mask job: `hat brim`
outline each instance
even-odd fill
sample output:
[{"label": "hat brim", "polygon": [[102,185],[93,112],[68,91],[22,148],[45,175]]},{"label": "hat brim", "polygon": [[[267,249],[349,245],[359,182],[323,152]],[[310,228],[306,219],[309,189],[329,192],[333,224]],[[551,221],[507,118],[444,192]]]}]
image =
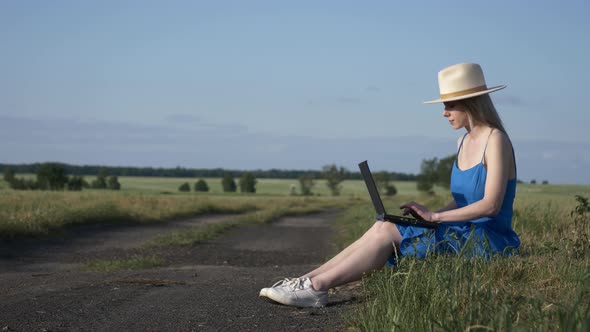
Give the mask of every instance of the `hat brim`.
[{"label": "hat brim", "polygon": [[422,102],[425,104],[441,103],[443,102],[460,100],[478,96],[481,95],[486,94],[500,90],[506,88],[506,85],[500,85],[502,86],[498,86],[488,89],[469,94],[454,97],[446,98],[441,98],[434,100]]}]

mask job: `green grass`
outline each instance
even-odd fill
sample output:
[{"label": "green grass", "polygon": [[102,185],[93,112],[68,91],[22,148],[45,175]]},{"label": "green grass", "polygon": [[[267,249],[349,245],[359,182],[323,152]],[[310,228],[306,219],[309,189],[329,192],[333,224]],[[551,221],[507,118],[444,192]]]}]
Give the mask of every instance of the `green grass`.
[{"label": "green grass", "polygon": [[347,201],[343,200],[331,200],[329,201],[310,198],[296,201],[292,200],[287,204],[280,204],[263,210],[251,212],[243,215],[237,216],[229,221],[217,223],[195,226],[188,230],[176,231],[169,232],[158,237],[146,244],[147,247],[173,246],[191,246],[214,238],[234,227],[240,225],[269,223],[282,217],[307,214],[317,212],[331,208],[343,208]]},{"label": "green grass", "polygon": [[[392,330],[486,330],[582,331],[590,329],[590,218],[573,220],[571,212],[579,203],[574,198],[575,194],[590,198],[590,186],[519,184],[515,204],[514,227],[522,241],[521,254],[511,257],[497,257],[487,262],[479,260],[466,260],[455,257],[430,257],[424,260],[403,258],[396,269],[388,268],[367,277],[363,282],[365,301],[346,318],[352,329],[371,331]],[[359,237],[373,222],[375,216],[363,181],[344,181],[341,197],[331,198],[324,182],[318,181],[312,191],[321,196],[307,197],[289,197],[289,187],[298,182],[291,180],[259,179],[257,194],[221,193],[220,179],[207,179],[212,193],[178,193],[177,186],[186,181],[193,185],[196,179],[120,177],[124,189],[120,192],[89,190],[81,192],[19,192],[8,189],[0,189],[0,237],[47,234],[76,224],[93,223],[140,223],[159,222],[206,213],[244,213],[226,222],[196,227],[189,231],[173,232],[157,239],[149,246],[190,246],[210,239],[239,224],[263,224],[284,215],[303,213],[338,206],[349,207],[338,221],[337,239],[341,247]],[[414,199],[434,209],[445,205],[451,197],[447,189],[435,188],[436,195],[419,194],[414,182],[395,182],[399,195],[383,199],[389,212],[396,212],[399,205]],[[88,262],[87,269],[103,271],[155,267],[164,264],[158,256],[141,255],[123,259],[111,259]],[[0,188],[5,188],[1,180]]]},{"label": "green grass", "polygon": [[109,272],[124,270],[146,269],[151,268],[159,267],[164,265],[164,260],[157,256],[153,255],[147,256],[135,255],[131,257],[119,259],[102,259],[89,261],[85,264],[85,268],[90,271]]},{"label": "green grass", "polygon": [[[522,241],[521,254],[511,257],[496,257],[488,261],[445,256],[431,256],[424,260],[406,257],[402,258],[397,268],[386,268],[363,279],[364,294],[367,299],[358,309],[345,318],[353,329],[364,331],[465,331],[469,330],[490,331],[524,330],[529,331],[588,331],[590,327],[590,212],[575,223],[570,213],[579,204],[572,193],[585,192],[586,188],[570,191],[549,186],[539,186],[541,190],[518,196],[515,205],[515,224]],[[372,223],[373,212],[371,206],[357,206],[349,209],[339,222],[341,228],[338,239],[341,247],[360,236]],[[433,207],[444,205],[445,197],[415,197],[417,201]],[[388,203],[393,206],[406,199],[397,197]],[[537,188],[522,186],[524,191]]]},{"label": "green grass", "polygon": [[175,219],[188,217],[210,213],[238,213],[263,208],[266,203],[253,197],[222,197],[158,195],[137,193],[133,194],[121,192],[104,191],[72,192],[8,191],[0,191],[0,238],[8,238],[20,236],[32,236],[45,235],[76,224],[109,223],[143,223],[164,222]]}]

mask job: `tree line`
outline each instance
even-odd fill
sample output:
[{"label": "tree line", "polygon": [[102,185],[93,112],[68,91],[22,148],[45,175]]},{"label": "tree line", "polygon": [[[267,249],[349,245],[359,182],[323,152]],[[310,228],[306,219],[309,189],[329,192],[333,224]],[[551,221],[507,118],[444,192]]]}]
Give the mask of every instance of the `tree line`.
[{"label": "tree line", "polygon": [[116,175],[109,175],[107,171],[103,169],[98,172],[96,179],[89,183],[85,180],[83,176],[77,175],[68,176],[66,172],[66,168],[64,164],[58,163],[43,163],[36,171],[36,179],[20,177],[16,177],[16,172],[13,168],[7,167],[4,168],[3,178],[9,185],[12,189],[19,190],[44,190],[59,191],[63,190],[76,191],[80,191],[84,188],[103,189],[120,190],[121,186]]},{"label": "tree line", "polygon": [[[231,173],[240,178],[243,173],[249,172],[256,178],[298,179],[303,176],[307,176],[317,179],[321,178],[325,170],[284,170],[280,169],[258,170],[233,170],[220,168],[206,169],[198,169],[178,167],[172,168],[132,167],[122,167],[87,165],[72,165],[60,163],[65,169],[65,173],[70,175],[87,176],[98,175],[102,170],[112,176],[133,176],[156,177],[176,177],[199,178],[223,177],[227,173]],[[36,174],[45,163],[19,164],[6,164],[0,163],[0,169],[4,169],[9,168],[16,173],[29,173]],[[393,172],[387,172],[389,178],[393,181],[416,181],[417,176],[409,173]],[[362,179],[360,172],[356,171],[352,172],[347,170],[344,175],[348,179]]]}]

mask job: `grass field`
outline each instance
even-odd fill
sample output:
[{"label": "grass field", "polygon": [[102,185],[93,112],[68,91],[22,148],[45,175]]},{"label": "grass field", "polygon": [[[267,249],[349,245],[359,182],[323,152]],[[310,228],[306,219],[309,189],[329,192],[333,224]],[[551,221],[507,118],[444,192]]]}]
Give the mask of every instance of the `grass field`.
[{"label": "grass field", "polygon": [[[397,268],[387,268],[363,279],[365,300],[355,312],[345,318],[352,329],[367,331],[396,330],[405,331],[442,330],[446,331],[497,330],[590,331],[590,212],[571,214],[581,204],[575,196],[590,197],[590,186],[519,184],[517,191],[513,224],[522,241],[521,253],[515,257],[494,258],[489,261],[451,257],[430,257],[425,260],[402,258]],[[87,223],[136,223],[159,222],[207,213],[243,213],[227,223],[180,233],[172,232],[153,241],[149,246],[189,246],[214,237],[234,226],[247,223],[266,223],[284,215],[310,212],[333,207],[347,208],[337,223],[339,247],[343,246],[357,238],[373,223],[374,215],[363,181],[344,181],[341,197],[331,197],[325,183],[318,181],[313,189],[317,196],[310,197],[290,196],[290,186],[299,184],[294,180],[259,179],[256,194],[222,193],[220,179],[207,179],[211,193],[179,193],[177,187],[186,181],[193,185],[197,179],[120,177],[123,189],[119,192],[94,190],[79,192],[12,191],[0,180],[0,237],[35,236],[51,233],[72,225]],[[399,195],[385,198],[384,203],[392,213],[403,202],[415,200],[432,208],[444,206],[451,196],[444,188],[435,188],[436,195],[420,194],[413,182],[395,182]],[[91,262],[88,269],[108,271],[124,268],[140,268],[159,267],[162,263],[157,256],[137,256],[124,261],[110,260]]]},{"label": "grass field", "polygon": [[[522,241],[520,254],[512,257],[497,257],[490,260],[435,256],[422,260],[406,257],[401,259],[397,268],[386,268],[364,279],[363,284],[366,300],[360,308],[346,319],[353,328],[363,331],[473,331],[507,331],[514,330],[537,331],[590,331],[590,211],[586,205],[586,213],[571,215],[575,208],[583,205],[575,199],[575,195],[590,197],[589,187],[561,186],[524,186],[520,187],[515,204],[514,226]],[[343,246],[357,238],[370,226],[374,212],[370,206],[360,206],[349,210],[339,222],[344,231],[340,232],[339,244]],[[447,199],[441,195],[416,197],[419,201],[433,207],[442,206]],[[392,206],[399,205],[410,197],[397,197],[388,203]]]}]

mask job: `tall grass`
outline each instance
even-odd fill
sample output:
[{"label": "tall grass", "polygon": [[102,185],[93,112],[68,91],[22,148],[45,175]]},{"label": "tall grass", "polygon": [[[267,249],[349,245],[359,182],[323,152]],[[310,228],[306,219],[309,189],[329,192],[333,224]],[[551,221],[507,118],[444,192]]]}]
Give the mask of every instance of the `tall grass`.
[{"label": "tall grass", "polygon": [[[236,213],[257,210],[262,210],[278,206],[299,206],[306,203],[309,199],[301,197],[269,197],[262,199],[252,196],[212,196],[165,195],[101,191],[85,192],[63,192],[11,191],[0,191],[0,238],[9,238],[19,236],[32,236],[43,235],[75,224],[108,223],[142,223],[161,222],[209,213]],[[337,201],[330,198],[313,198],[324,205],[334,205]]]},{"label": "tall grass", "polygon": [[[489,331],[529,330],[534,331],[590,331],[590,237],[590,212],[579,214],[572,213],[576,205],[574,197],[570,196],[568,204],[551,204],[542,200],[526,198],[517,201],[514,221],[515,227],[521,238],[522,245],[520,254],[512,257],[494,257],[488,261],[481,259],[466,259],[455,256],[430,256],[423,260],[407,257],[402,258],[396,268],[386,268],[363,279],[366,301],[346,319],[353,328],[365,331],[466,331],[470,330]],[[340,240],[346,243],[362,234],[372,222],[374,212],[370,206],[351,208],[343,219],[342,224],[347,231],[343,231]],[[417,200],[431,206],[440,204],[442,200],[423,197]]]}]

